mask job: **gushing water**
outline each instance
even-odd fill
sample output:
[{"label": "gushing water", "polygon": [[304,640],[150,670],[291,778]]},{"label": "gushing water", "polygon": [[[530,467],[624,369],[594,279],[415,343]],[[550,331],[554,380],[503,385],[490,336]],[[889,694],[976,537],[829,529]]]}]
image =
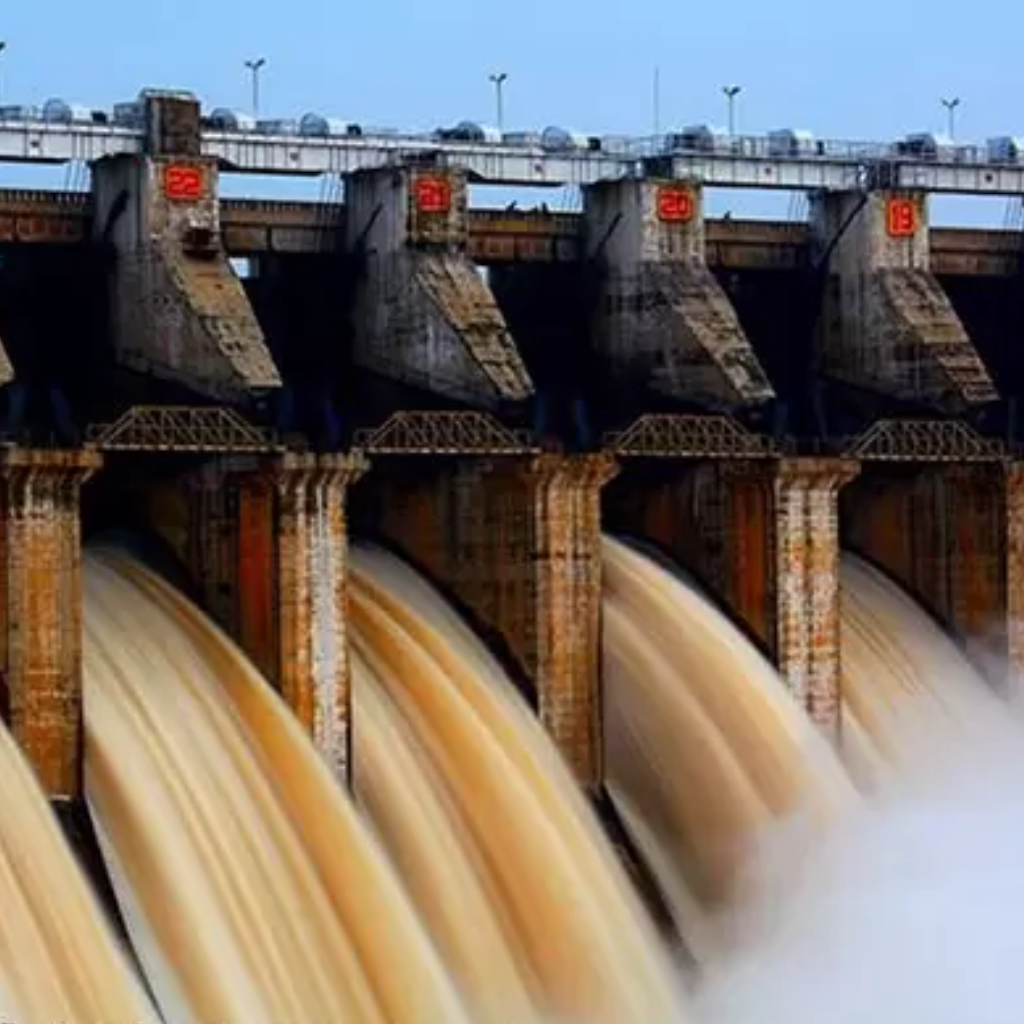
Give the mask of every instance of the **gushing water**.
[{"label": "gushing water", "polygon": [[[401,564],[380,551],[355,552],[351,618],[357,660],[357,716],[375,679],[380,687],[365,710],[383,712],[377,728],[390,721],[394,740],[386,754],[401,743],[438,824],[424,842],[410,842],[408,818],[391,815],[385,801],[373,800],[374,780],[368,771],[369,793],[363,796],[373,820],[383,820],[392,848],[406,860],[403,876],[419,899],[426,915],[431,886],[453,907],[465,881],[485,895],[490,912],[485,929],[501,939],[519,970],[520,991],[546,1019],[596,1021],[668,1020],[675,1014],[677,993],[651,927],[568,772],[526,707],[501,684],[505,675],[481,643],[466,631],[446,629],[446,610],[437,597]],[[472,936],[458,944],[457,963],[475,959]],[[458,870],[444,859],[446,849],[455,846],[460,855]],[[477,987],[476,1005],[493,995]],[[497,1016],[508,1020],[509,1007],[494,1006]],[[362,743],[357,717],[357,766]],[[510,981],[511,969],[501,958],[504,978]]]},{"label": "gushing water", "polygon": [[[119,551],[96,552],[86,566],[87,793],[121,909],[160,1014],[173,1022],[474,1022],[814,1024],[1003,1024],[1015,1010],[1024,842],[1022,729],[919,608],[880,574],[851,558],[843,568],[845,660],[843,758],[853,777],[794,705],[771,665],[693,587],[626,546],[606,541],[605,695],[609,789],[623,820],[660,884],[682,938],[699,963],[687,996],[583,795],[494,657],[420,577],[378,549],[352,552],[355,803],[347,797],[322,759],[277,697],[226,637],[176,591]],[[157,1018],[101,917],[18,751],[0,730],[0,772],[6,802],[0,828],[0,1014],[25,1023],[140,1024]],[[317,563],[320,603],[337,567]],[[321,703],[317,732],[333,736]],[[328,669],[336,644],[319,653]]]},{"label": "gushing water", "polygon": [[608,538],[604,543],[606,583],[604,608],[605,720],[609,786],[622,813],[662,885],[680,933],[697,961],[707,962],[722,941],[714,922],[716,912],[728,905],[735,879],[753,838],[769,823],[800,813],[819,817],[854,799],[854,790],[834,754],[795,705],[772,666],[725,617],[680,578],[671,576],[648,558]]}]

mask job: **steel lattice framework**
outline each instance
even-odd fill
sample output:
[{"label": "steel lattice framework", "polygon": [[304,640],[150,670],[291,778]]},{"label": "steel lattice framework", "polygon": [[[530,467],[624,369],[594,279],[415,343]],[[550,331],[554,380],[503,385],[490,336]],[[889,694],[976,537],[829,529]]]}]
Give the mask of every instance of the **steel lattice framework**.
[{"label": "steel lattice framework", "polygon": [[379,428],[357,430],[353,444],[358,449],[376,455],[526,455],[539,451],[526,433],[509,429],[488,413],[473,411],[405,411],[392,414]]},{"label": "steel lattice framework", "polygon": [[865,461],[938,462],[998,462],[1008,457],[1000,442],[984,438],[965,422],[953,420],[907,419],[889,419],[878,421],[851,442],[844,450],[844,455]]},{"label": "steel lattice framework", "polygon": [[224,407],[160,406],[137,405],[130,408],[111,424],[91,424],[87,429],[87,441],[96,448],[107,451],[204,452],[275,452],[283,450],[269,432],[253,426],[233,410]]},{"label": "steel lattice framework", "polygon": [[729,458],[758,459],[779,457],[780,451],[771,438],[750,432],[730,417],[723,415],[661,414],[643,414],[625,430],[605,435],[604,444],[606,449],[619,456],[657,458]]}]

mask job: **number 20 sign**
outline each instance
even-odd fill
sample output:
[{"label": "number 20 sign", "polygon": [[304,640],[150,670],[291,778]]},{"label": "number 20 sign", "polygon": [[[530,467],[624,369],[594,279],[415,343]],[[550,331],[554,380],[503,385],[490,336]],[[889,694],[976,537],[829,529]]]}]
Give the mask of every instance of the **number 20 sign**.
[{"label": "number 20 sign", "polygon": [[165,167],[163,174],[164,193],[169,200],[187,202],[200,200],[205,197],[206,187],[205,174],[201,168],[191,165],[172,164]]},{"label": "number 20 sign", "polygon": [[675,186],[665,186],[658,189],[656,201],[657,215],[659,220],[664,223],[688,223],[694,216],[694,200],[693,193],[688,189]]}]

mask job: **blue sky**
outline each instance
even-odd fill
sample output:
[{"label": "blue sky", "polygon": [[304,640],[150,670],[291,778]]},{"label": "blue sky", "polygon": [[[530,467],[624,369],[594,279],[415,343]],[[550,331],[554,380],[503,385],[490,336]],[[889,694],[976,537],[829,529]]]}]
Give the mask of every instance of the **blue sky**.
[{"label": "blue sky", "polygon": [[[957,138],[981,140],[995,134],[1024,134],[1024,109],[1015,98],[1024,11],[1010,0],[981,0],[962,18],[951,2],[900,5],[886,0],[830,5],[802,0],[745,0],[697,5],[661,0],[606,4],[520,0],[513,5],[474,0],[326,3],[309,0],[230,0],[194,5],[164,0],[29,3],[4,4],[0,35],[9,45],[0,58],[0,94],[5,102],[39,102],[54,96],[98,107],[132,97],[145,85],[190,88],[211,106],[248,107],[250,89],[244,59],[263,55],[262,112],[284,117],[317,110],[372,124],[424,129],[466,118],[493,122],[494,96],[486,75],[493,70],[506,71],[505,124],[510,129],[559,124],[594,133],[650,133],[653,124],[652,79],[660,67],[662,126],[726,121],[721,85],[734,82],[744,87],[737,104],[737,130],[755,132],[777,127],[800,127],[829,138],[887,139],[912,130],[941,130],[946,120],[940,97],[959,95]],[[738,212],[778,212],[781,203],[716,194],[713,208],[732,207]],[[32,183],[24,172],[0,167],[0,184]],[[979,214],[958,203],[972,222]]]}]

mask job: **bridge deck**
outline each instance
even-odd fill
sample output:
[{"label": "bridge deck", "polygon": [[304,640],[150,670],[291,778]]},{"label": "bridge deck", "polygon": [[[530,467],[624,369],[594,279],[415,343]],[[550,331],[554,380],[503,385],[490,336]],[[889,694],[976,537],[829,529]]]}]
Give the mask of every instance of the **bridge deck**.
[{"label": "bridge deck", "polygon": [[[221,223],[226,248],[232,255],[245,256],[267,252],[298,253],[332,252],[336,248],[344,226],[345,206],[308,202],[259,200],[223,200],[221,208]],[[578,259],[581,218],[579,214],[526,211],[475,210],[470,215],[470,256],[479,263],[542,262],[568,262]],[[708,220],[706,227],[708,265],[736,269],[797,269],[808,265],[810,233],[807,223],[758,220]],[[0,189],[0,243],[79,243],[91,236],[91,198],[87,192]],[[1024,233],[1009,231],[935,227],[931,231],[931,263],[937,275],[1008,275],[1016,272],[1024,255]]]}]

